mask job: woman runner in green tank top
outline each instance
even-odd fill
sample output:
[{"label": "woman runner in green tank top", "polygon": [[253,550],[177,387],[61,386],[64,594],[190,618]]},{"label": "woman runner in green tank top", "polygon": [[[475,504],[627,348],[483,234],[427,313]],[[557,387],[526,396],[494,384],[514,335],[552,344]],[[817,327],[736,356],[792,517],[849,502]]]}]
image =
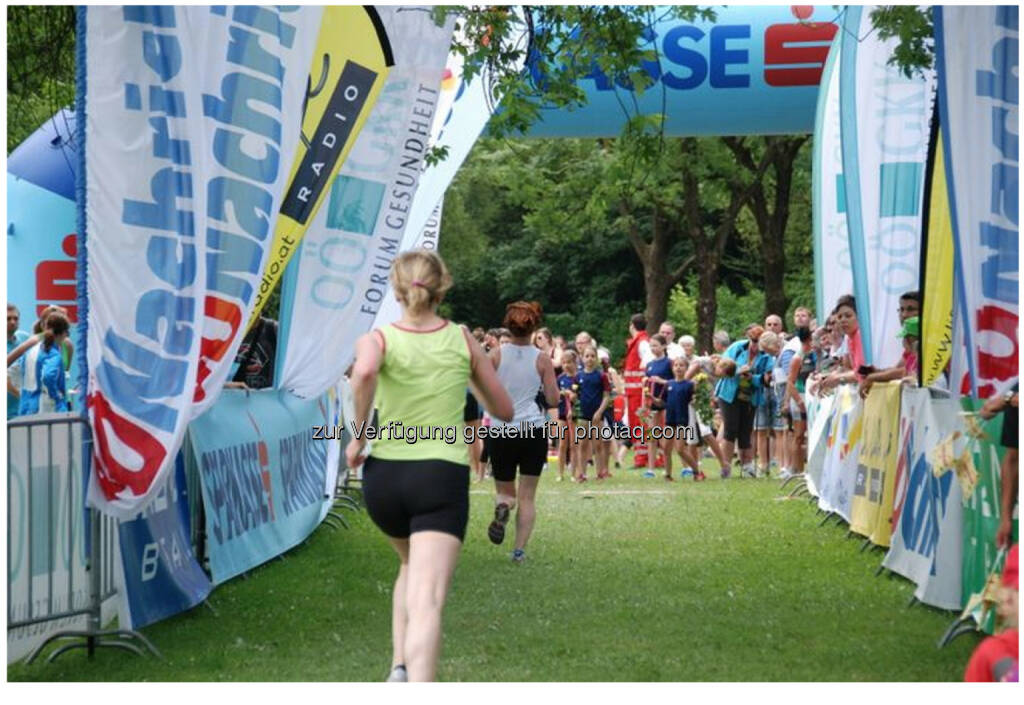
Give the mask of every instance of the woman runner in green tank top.
[{"label": "woman runner in green tank top", "polygon": [[[392,616],[393,658],[389,681],[430,681],[435,677],[441,639],[441,615],[468,521],[469,466],[462,419],[467,385],[493,417],[510,421],[514,408],[489,359],[467,330],[437,316],[437,308],[452,281],[441,258],[431,250],[416,250],[400,254],[392,263],[391,282],[402,311],[400,321],[362,336],[357,342],[351,381],[356,418],[345,420],[354,437],[345,451],[348,467],[363,465],[363,488],[368,514],[389,539],[399,557],[399,571],[394,585]],[[374,405],[378,413],[376,432],[367,433]]]}]

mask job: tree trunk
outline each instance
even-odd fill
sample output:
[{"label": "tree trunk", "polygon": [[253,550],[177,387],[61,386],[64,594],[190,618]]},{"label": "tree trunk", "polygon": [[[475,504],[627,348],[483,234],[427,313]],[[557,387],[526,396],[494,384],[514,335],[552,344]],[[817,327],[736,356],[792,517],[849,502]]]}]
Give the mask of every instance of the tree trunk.
[{"label": "tree trunk", "polygon": [[784,289],[784,278],[786,265],[785,254],[785,236],[788,222],[794,165],[797,156],[807,137],[798,138],[767,138],[780,140],[781,144],[772,161],[775,180],[773,211],[767,219],[767,232],[762,236],[763,247],[766,314],[775,313],[784,317],[788,309],[789,301]]},{"label": "tree trunk", "polygon": [[712,342],[717,314],[717,288],[720,268],[717,253],[706,252],[698,259],[698,295],[696,309],[697,324],[696,349],[702,353],[713,351]]},{"label": "tree trunk", "polygon": [[769,164],[773,172],[775,182],[772,197],[772,209],[768,207],[767,191],[762,178],[755,178],[748,207],[757,225],[760,237],[760,252],[765,300],[764,315],[775,314],[785,317],[788,307],[788,299],[785,293],[785,235],[788,222],[792,181],[795,159],[807,137],[765,137],[765,152],[760,166],[756,164],[748,143],[742,138],[723,138],[741,165],[754,174]]}]

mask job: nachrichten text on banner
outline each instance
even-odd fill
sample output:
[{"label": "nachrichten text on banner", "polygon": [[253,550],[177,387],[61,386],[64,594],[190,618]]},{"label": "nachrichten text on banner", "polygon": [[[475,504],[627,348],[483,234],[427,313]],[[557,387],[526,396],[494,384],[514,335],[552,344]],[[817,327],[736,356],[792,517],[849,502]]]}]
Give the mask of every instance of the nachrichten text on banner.
[{"label": "nachrichten text on banner", "polygon": [[840,296],[853,293],[853,289],[843,176],[842,149],[840,125],[839,82],[841,61],[841,40],[835,39],[832,44],[824,70],[818,98],[813,147],[813,212],[816,300],[818,320],[825,320]]},{"label": "nachrichten text on banner", "polygon": [[93,6],[80,10],[79,50],[86,59],[80,66],[79,115],[84,116],[85,214],[88,268],[88,410],[94,437],[93,475],[88,495],[93,506],[126,519],[137,515],[167,478],[189,421],[206,410],[217,397],[234,361],[269,252],[273,215],[280,209],[299,138],[310,63],[320,28],[321,8]]},{"label": "nachrichten text on banner", "polygon": [[918,288],[919,280],[923,187],[935,86],[934,71],[929,68],[907,75],[890,60],[899,42],[897,36],[883,41],[872,25],[870,7],[847,7],[844,17],[840,74],[840,102],[844,180],[854,289],[865,360],[880,369],[900,362],[899,322],[899,295]]},{"label": "nachrichten text on banner", "polygon": [[444,66],[451,42],[453,19],[438,27],[430,8],[380,7],[380,20],[390,40],[395,62],[380,94],[337,177],[330,184],[324,206],[316,215],[283,282],[281,315],[283,348],[277,386],[305,398],[316,397],[334,385],[351,362],[355,340],[371,326],[388,291],[390,264],[402,247],[441,95]]},{"label": "nachrichten text on banner", "polygon": [[1020,80],[1018,62],[1018,6],[936,6],[934,15],[942,135],[955,243],[957,309],[962,322],[969,367],[968,379],[953,379],[951,388],[983,400],[992,395],[999,383],[1018,376],[1019,226],[1018,222],[1019,166],[1018,102]]},{"label": "nachrichten text on banner", "polygon": [[254,307],[246,328],[252,327],[326,196],[330,185],[347,157],[379,95],[393,61],[391,42],[378,11],[373,6],[325,6],[319,34],[309,70],[309,84],[303,109],[301,141],[292,164],[285,194],[276,221],[269,259],[263,272]]}]

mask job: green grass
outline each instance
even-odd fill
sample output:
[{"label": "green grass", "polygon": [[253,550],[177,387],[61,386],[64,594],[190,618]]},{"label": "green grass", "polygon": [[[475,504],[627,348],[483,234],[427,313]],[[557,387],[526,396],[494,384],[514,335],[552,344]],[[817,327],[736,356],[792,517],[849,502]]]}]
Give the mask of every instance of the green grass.
[{"label": "green grass", "polygon": [[[473,485],[470,526],[445,611],[441,681],[958,681],[977,638],[964,636],[940,651],[935,645],[952,616],[919,605],[907,608],[913,585],[899,578],[874,577],[882,552],[860,552],[861,542],[833,523],[820,529],[813,509],[806,501],[778,501],[778,482],[744,480],[668,483],[623,470],[610,480],[581,487],[544,475],[538,498],[538,523],[523,566],[509,562],[509,546],[495,547],[485,537],[492,510],[492,484]],[[203,606],[144,630],[167,660],[144,659],[103,649],[90,662],[80,650],[64,655],[56,663],[9,666],[9,680],[72,681],[380,681],[390,665],[390,590],[397,563],[385,539],[363,512],[353,517],[351,531],[319,529],[304,546],[216,589],[211,598],[217,614]]]}]

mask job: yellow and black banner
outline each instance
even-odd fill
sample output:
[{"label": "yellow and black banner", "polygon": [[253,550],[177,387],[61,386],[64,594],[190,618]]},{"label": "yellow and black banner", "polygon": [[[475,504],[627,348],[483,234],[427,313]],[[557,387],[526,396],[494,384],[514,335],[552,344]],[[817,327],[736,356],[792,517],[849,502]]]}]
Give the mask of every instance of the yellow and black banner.
[{"label": "yellow and black banner", "polygon": [[890,543],[894,485],[898,460],[901,389],[900,382],[874,384],[863,406],[863,434],[858,460],[852,503],[850,527],[852,531],[868,538],[876,545],[887,547]]},{"label": "yellow and black banner", "polygon": [[372,6],[325,6],[308,79],[301,136],[276,224],[271,251],[259,286],[253,311],[246,330],[253,325],[299,244],[353,145],[379,95],[394,60],[389,40],[379,16]]},{"label": "yellow and black banner", "polygon": [[924,220],[922,224],[922,237],[920,277],[921,309],[921,330],[919,368],[919,382],[921,386],[930,386],[942,375],[949,362],[952,348],[954,244],[944,161],[945,157],[939,127],[939,110],[934,110],[925,188]]}]

